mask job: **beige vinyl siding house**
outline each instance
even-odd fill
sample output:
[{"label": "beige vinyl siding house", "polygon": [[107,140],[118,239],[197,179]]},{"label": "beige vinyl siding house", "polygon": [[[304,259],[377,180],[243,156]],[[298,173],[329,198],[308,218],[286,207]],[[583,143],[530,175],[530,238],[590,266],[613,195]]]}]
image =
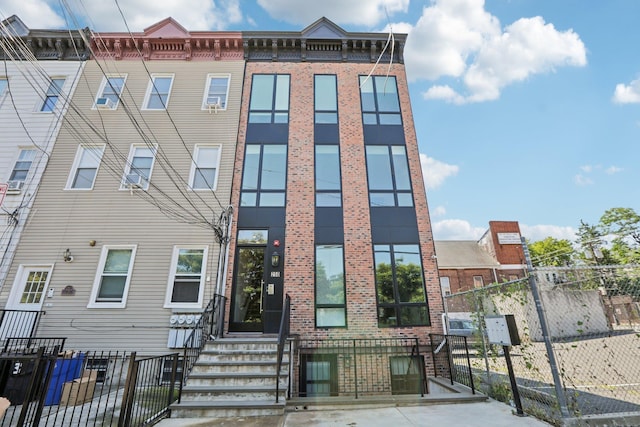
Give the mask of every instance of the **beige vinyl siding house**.
[{"label": "beige vinyl siding house", "polygon": [[[0,51],[0,59],[3,63],[0,72],[0,288],[7,288],[6,278],[23,229],[28,219],[41,177],[68,108],[68,101],[76,87],[85,62],[80,61],[71,47],[73,43],[67,32],[38,30],[29,30],[15,15],[2,22],[2,28],[14,36],[11,41],[6,41],[5,51]],[[60,40],[61,51],[52,56],[52,50],[46,42],[51,39]],[[85,52],[80,36],[76,35],[77,50],[81,53]],[[39,40],[46,43],[33,43],[29,49],[25,43]]]},{"label": "beige vinyl siding house", "polygon": [[[218,280],[220,249],[214,230],[221,215],[229,207],[244,67],[240,43],[237,58],[186,60],[180,58],[141,60],[134,50],[126,61],[100,58],[88,61],[72,102],[74,107],[62,128],[34,205],[34,212],[19,247],[5,287],[0,298],[9,304],[23,293],[26,269],[33,265],[47,272],[48,277],[41,306],[46,313],[39,326],[39,336],[67,336],[66,348],[132,350],[147,354],[166,352],[170,345],[172,315],[184,315],[179,323],[193,321],[213,296]],[[210,107],[206,102],[212,77],[220,77],[218,87],[227,83],[226,99]],[[161,34],[185,32],[172,19],[150,29]]]}]

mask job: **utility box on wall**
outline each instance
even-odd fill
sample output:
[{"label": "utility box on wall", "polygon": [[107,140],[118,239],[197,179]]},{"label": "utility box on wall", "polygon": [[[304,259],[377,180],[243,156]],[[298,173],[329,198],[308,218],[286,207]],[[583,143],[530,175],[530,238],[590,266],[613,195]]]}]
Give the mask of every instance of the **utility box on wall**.
[{"label": "utility box on wall", "polygon": [[485,316],[485,324],[488,338],[490,343],[505,346],[510,346],[519,345],[521,344],[514,315],[503,315],[501,316]]}]

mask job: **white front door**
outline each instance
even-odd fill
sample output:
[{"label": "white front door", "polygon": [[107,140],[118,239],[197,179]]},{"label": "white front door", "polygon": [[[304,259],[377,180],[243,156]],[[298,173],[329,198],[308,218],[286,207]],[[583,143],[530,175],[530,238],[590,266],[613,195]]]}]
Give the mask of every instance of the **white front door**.
[{"label": "white front door", "polygon": [[36,325],[53,268],[53,265],[35,266],[27,266],[21,265],[16,276],[0,325],[0,339],[4,339],[14,337],[30,337]]}]

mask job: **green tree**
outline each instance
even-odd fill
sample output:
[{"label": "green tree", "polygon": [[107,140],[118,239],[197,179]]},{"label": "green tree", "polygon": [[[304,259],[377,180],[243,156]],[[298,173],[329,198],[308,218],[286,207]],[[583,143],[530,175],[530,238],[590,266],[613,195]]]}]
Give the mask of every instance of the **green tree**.
[{"label": "green tree", "polygon": [[528,244],[529,249],[534,267],[545,266],[564,266],[569,265],[572,263],[575,251],[570,241],[566,239],[557,239],[552,237],[548,237],[543,240],[538,241]]},{"label": "green tree", "polygon": [[580,251],[578,258],[590,264],[602,264],[606,265],[619,264],[619,261],[613,257],[610,250],[604,247],[605,242],[604,238],[605,234],[600,226],[588,224],[581,219],[579,228],[576,234],[577,238],[576,243],[580,246]]},{"label": "green tree", "polygon": [[629,237],[634,241],[633,245],[636,246],[640,245],[640,216],[631,208],[625,208],[617,207],[606,210],[600,219],[600,226],[602,229],[603,234],[612,234],[616,236],[615,239],[621,240]]}]

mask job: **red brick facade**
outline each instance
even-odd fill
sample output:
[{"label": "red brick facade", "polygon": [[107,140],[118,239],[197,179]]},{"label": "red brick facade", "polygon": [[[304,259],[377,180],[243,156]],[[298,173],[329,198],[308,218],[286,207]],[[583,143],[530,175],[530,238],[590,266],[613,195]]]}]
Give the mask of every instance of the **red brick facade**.
[{"label": "red brick facade", "polygon": [[[253,73],[289,74],[291,78],[287,186],[286,231],[284,254],[284,291],[292,297],[291,327],[293,333],[306,337],[373,337],[407,335],[426,339],[428,332],[442,332],[441,317],[443,307],[434,255],[433,241],[405,72],[403,64],[394,64],[390,71],[397,79],[415,207],[417,216],[424,275],[432,327],[391,328],[378,328],[373,255],[362,118],[358,75],[370,74],[374,64],[333,63],[247,62],[243,98],[248,99]],[[344,226],[344,247],[348,329],[315,329],[314,282],[315,247],[314,242],[314,94],[313,90],[314,74],[333,74],[337,76]],[[241,112],[234,178],[232,205],[238,206],[240,193],[249,105],[245,100]],[[228,273],[228,284],[232,282],[233,262],[231,258]],[[386,67],[377,69],[375,74],[384,74]],[[231,253],[234,253],[235,241],[231,241]]]}]

